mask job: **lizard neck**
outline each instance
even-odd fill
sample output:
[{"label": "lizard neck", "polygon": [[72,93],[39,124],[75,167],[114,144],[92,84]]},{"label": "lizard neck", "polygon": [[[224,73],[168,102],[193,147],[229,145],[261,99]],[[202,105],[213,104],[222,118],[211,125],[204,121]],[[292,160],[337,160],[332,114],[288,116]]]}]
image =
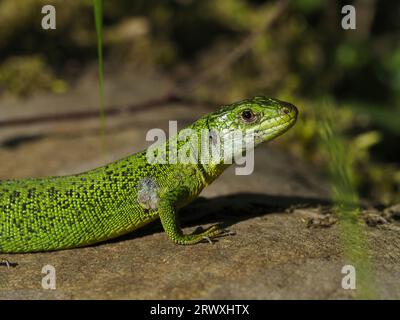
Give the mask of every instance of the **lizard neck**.
[{"label": "lizard neck", "polygon": [[201,173],[203,177],[206,184],[207,185],[211,184],[214,180],[218,178],[230,165],[228,164],[198,164],[198,169]]}]

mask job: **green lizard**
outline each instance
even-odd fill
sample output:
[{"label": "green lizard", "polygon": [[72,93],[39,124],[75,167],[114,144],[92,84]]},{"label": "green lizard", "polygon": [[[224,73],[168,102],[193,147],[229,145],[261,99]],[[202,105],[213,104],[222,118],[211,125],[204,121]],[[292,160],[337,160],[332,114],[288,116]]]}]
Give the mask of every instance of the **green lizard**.
[{"label": "green lizard", "polygon": [[[81,174],[57,177],[0,181],[0,251],[9,253],[47,251],[85,246],[123,235],[141,227],[158,218],[169,238],[177,244],[195,244],[206,239],[210,240],[225,232],[217,226],[213,226],[198,234],[184,234],[179,226],[177,210],[197,197],[201,190],[217,178],[229,165],[222,161],[216,162],[191,164],[178,162],[174,164],[149,163],[146,150],[107,165]],[[296,122],[298,110],[292,104],[261,96],[224,106],[218,111],[204,116],[188,127],[198,133],[205,128],[213,132],[223,132],[222,137],[233,130],[254,133],[254,146],[272,139],[287,131]],[[183,143],[177,143],[177,149],[181,148]],[[234,149],[235,154],[243,151]],[[171,138],[164,143],[171,144]]]}]

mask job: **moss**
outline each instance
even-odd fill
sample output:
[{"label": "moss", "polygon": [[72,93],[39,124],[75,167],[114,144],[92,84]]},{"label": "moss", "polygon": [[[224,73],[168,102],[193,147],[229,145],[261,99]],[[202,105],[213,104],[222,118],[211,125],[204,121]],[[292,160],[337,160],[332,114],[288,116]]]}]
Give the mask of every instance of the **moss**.
[{"label": "moss", "polygon": [[58,93],[66,91],[66,85],[64,81],[57,79],[51,69],[46,64],[44,60],[39,56],[15,56],[9,58],[0,65],[0,85],[6,93],[22,96],[27,96],[37,91],[48,90]]}]

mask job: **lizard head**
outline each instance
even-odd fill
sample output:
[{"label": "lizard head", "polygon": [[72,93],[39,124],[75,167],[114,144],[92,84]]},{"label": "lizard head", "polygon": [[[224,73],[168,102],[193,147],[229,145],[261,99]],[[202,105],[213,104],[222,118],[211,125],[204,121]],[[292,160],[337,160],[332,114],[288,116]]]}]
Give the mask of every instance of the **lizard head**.
[{"label": "lizard head", "polygon": [[264,142],[269,141],[282,134],[292,127],[295,123],[297,119],[298,111],[296,107],[289,103],[275,99],[268,98],[261,96],[256,96],[254,98],[240,101],[223,107],[219,110],[207,116],[208,130],[217,130],[223,140],[230,132],[238,131],[245,135],[250,134],[254,136],[254,146]]}]

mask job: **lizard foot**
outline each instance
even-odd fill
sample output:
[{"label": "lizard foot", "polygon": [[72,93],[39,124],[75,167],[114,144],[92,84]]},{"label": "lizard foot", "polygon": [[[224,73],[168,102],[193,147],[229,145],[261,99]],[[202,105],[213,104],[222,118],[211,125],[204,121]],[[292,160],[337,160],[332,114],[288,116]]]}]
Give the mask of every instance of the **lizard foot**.
[{"label": "lizard foot", "polygon": [[214,225],[207,229],[202,233],[201,232],[203,242],[204,240],[212,244],[217,241],[218,241],[217,238],[221,238],[222,237],[235,235],[236,233],[226,229],[221,229],[218,225]]},{"label": "lizard foot", "polygon": [[196,229],[194,233],[187,235],[181,233],[177,233],[170,236],[171,240],[178,244],[186,245],[190,245],[206,241],[210,243],[213,243],[217,241],[217,238],[225,236],[233,235],[236,233],[223,229],[221,229],[218,225],[214,225],[205,230],[200,227]]}]

